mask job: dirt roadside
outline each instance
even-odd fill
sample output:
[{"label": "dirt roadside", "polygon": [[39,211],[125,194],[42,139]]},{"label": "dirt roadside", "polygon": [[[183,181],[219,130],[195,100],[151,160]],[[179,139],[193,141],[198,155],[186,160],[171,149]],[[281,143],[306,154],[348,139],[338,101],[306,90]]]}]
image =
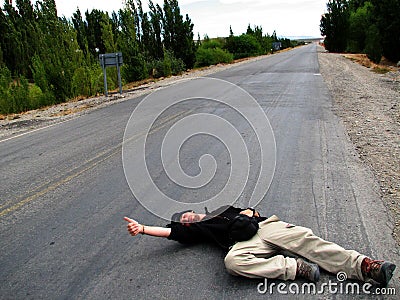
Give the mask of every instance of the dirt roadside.
[{"label": "dirt roadside", "polygon": [[[393,235],[398,245],[400,245],[400,72],[399,68],[393,68],[391,72],[380,74],[371,71],[371,69],[360,65],[352,60],[339,54],[325,53],[320,46],[318,55],[321,73],[332,95],[335,114],[340,117],[345,125],[347,132],[361,160],[372,172],[379,186],[382,199],[389,211],[394,224]],[[129,90],[121,96],[117,93],[108,98],[103,96],[77,101],[72,101],[43,109],[35,110],[21,114],[6,116],[0,116],[0,141],[29,131],[73,118],[86,113],[92,110],[146,94],[155,90],[172,84],[178,80],[182,79],[208,75],[250,61],[258,60],[265,57],[257,57],[229,65],[219,65],[189,72],[154,82],[149,82]]]},{"label": "dirt roadside", "polygon": [[373,69],[361,65],[355,62],[352,56],[347,58],[340,54],[326,53],[322,50],[319,54],[320,70],[326,84],[332,95],[334,112],[342,121],[360,159],[371,171],[380,189],[381,198],[390,212],[390,218],[394,225],[393,235],[398,245],[400,245],[400,72],[399,68],[392,67],[390,72],[383,74],[376,73]]}]

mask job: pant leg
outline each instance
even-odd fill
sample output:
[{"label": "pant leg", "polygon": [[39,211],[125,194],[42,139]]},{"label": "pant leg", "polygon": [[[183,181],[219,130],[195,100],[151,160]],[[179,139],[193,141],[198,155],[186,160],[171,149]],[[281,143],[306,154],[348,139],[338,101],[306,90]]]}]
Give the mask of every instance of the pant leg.
[{"label": "pant leg", "polygon": [[336,244],[322,239],[313,234],[312,230],[301,226],[296,226],[280,221],[276,222],[265,224],[261,223],[259,234],[264,241],[272,244],[296,254],[300,255],[317,264],[322,268],[329,272],[336,274],[339,272],[345,272],[349,278],[364,280],[361,270],[361,264],[365,256],[353,250],[347,250]]},{"label": "pant leg", "polygon": [[239,242],[235,244],[225,257],[225,265],[229,273],[234,275],[238,275],[250,278],[276,278],[284,280],[292,280],[295,278],[297,265],[295,259],[282,256],[283,255],[275,255],[279,248],[271,244],[263,241],[257,233],[254,237],[247,241]]}]

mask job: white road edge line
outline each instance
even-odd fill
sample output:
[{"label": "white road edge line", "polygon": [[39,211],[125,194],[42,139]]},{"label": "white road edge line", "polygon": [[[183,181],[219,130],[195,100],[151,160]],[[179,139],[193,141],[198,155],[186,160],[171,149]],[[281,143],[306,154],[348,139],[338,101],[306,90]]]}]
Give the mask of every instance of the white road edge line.
[{"label": "white road edge line", "polygon": [[73,118],[59,122],[35,129],[19,134],[10,137],[2,140],[0,140],[0,143],[4,142],[17,138],[21,137],[25,135],[39,131],[45,129],[61,124],[68,122],[76,118]]}]

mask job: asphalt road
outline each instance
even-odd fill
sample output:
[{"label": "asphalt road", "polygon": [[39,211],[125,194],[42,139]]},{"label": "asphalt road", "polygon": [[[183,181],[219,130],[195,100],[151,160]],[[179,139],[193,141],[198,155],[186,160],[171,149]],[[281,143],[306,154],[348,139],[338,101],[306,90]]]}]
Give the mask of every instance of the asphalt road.
[{"label": "asphalt road", "polygon": [[[172,241],[144,236],[133,238],[127,234],[123,217],[127,215],[145,224],[165,226],[166,222],[145,209],[134,197],[125,178],[122,159],[122,147],[125,128],[132,112],[144,98],[135,98],[97,110],[68,121],[0,142],[0,299],[183,299],[189,297],[196,299],[231,299],[286,298],[275,289],[272,294],[259,294],[256,287],[264,281],[233,277],[227,274],[223,264],[224,252],[210,244],[186,247]],[[257,207],[263,215],[277,214],[283,220],[312,228],[314,232],[322,237],[371,256],[399,262],[399,253],[391,236],[391,223],[380,199],[372,176],[357,158],[340,122],[332,110],[332,100],[319,72],[316,45],[310,45],[229,69],[212,76],[231,82],[242,88],[255,98],[269,118],[276,140],[276,169],[270,189]],[[150,171],[161,190],[173,198],[182,201],[201,201],[213,195],[227,183],[230,167],[229,153],[219,140],[205,135],[199,135],[183,145],[180,161],[185,172],[194,176],[199,172],[198,160],[201,156],[208,153],[213,155],[219,167],[212,182],[200,191],[176,186],[167,177],[160,162],[160,142],[170,127],[187,113],[211,113],[231,121],[244,137],[252,159],[248,182],[238,203],[245,202],[255,185],[260,155],[254,134],[248,124],[227,107],[200,99],[174,107],[164,112],[157,121],[146,146],[146,158]],[[315,298],[365,298],[338,292],[332,294],[326,289]],[[324,273],[320,283],[338,282],[335,276]],[[400,286],[397,278],[391,285],[400,294]],[[184,89],[187,82],[169,88]],[[309,299],[311,295],[297,295],[296,297]],[[199,90],[208,88],[198,85]]]}]

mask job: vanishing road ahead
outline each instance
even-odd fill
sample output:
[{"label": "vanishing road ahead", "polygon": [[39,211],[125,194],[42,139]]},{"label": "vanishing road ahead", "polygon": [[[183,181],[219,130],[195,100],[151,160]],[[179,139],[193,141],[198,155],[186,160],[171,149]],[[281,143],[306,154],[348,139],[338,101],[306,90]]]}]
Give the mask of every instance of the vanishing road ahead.
[{"label": "vanishing road ahead", "polygon": [[[196,299],[247,299],[284,298],[275,289],[273,295],[260,295],[256,287],[263,281],[232,277],[226,273],[223,262],[224,252],[211,245],[185,247],[172,241],[144,236],[133,238],[128,235],[123,217],[127,215],[145,224],[165,225],[166,221],[147,211],[133,195],[125,177],[122,158],[123,137],[130,115],[143,98],[134,98],[96,110],[65,122],[5,140],[0,142],[0,299],[182,299],[189,297]],[[257,207],[265,215],[277,214],[283,220],[312,228],[315,233],[327,239],[372,256],[398,262],[387,216],[370,175],[357,158],[341,123],[332,110],[332,99],[319,72],[317,45],[310,45],[237,66],[211,76],[233,83],[246,91],[255,98],[268,117],[276,140],[276,169],[270,188]],[[213,114],[232,123],[245,141],[250,157],[249,179],[238,203],[245,203],[255,186],[260,166],[260,152],[255,136],[246,120],[226,106],[206,99],[194,99],[166,110],[157,120],[146,143],[146,162],[157,186],[171,198],[184,202],[200,202],[218,193],[227,182],[231,168],[229,153],[223,143],[214,137],[203,134],[195,135],[182,145],[179,161],[187,174],[194,176],[199,173],[199,159],[205,154],[212,154],[218,166],[213,180],[201,190],[180,187],[169,179],[160,161],[160,143],[169,129],[183,117],[198,113]],[[168,87],[172,93],[186,89],[207,90],[207,86],[190,81]],[[337,281],[335,276],[324,273],[319,284]],[[353,299],[354,295],[330,295],[326,289],[324,297]],[[398,283],[391,284],[400,294]],[[307,300],[311,295],[302,295]]]}]

